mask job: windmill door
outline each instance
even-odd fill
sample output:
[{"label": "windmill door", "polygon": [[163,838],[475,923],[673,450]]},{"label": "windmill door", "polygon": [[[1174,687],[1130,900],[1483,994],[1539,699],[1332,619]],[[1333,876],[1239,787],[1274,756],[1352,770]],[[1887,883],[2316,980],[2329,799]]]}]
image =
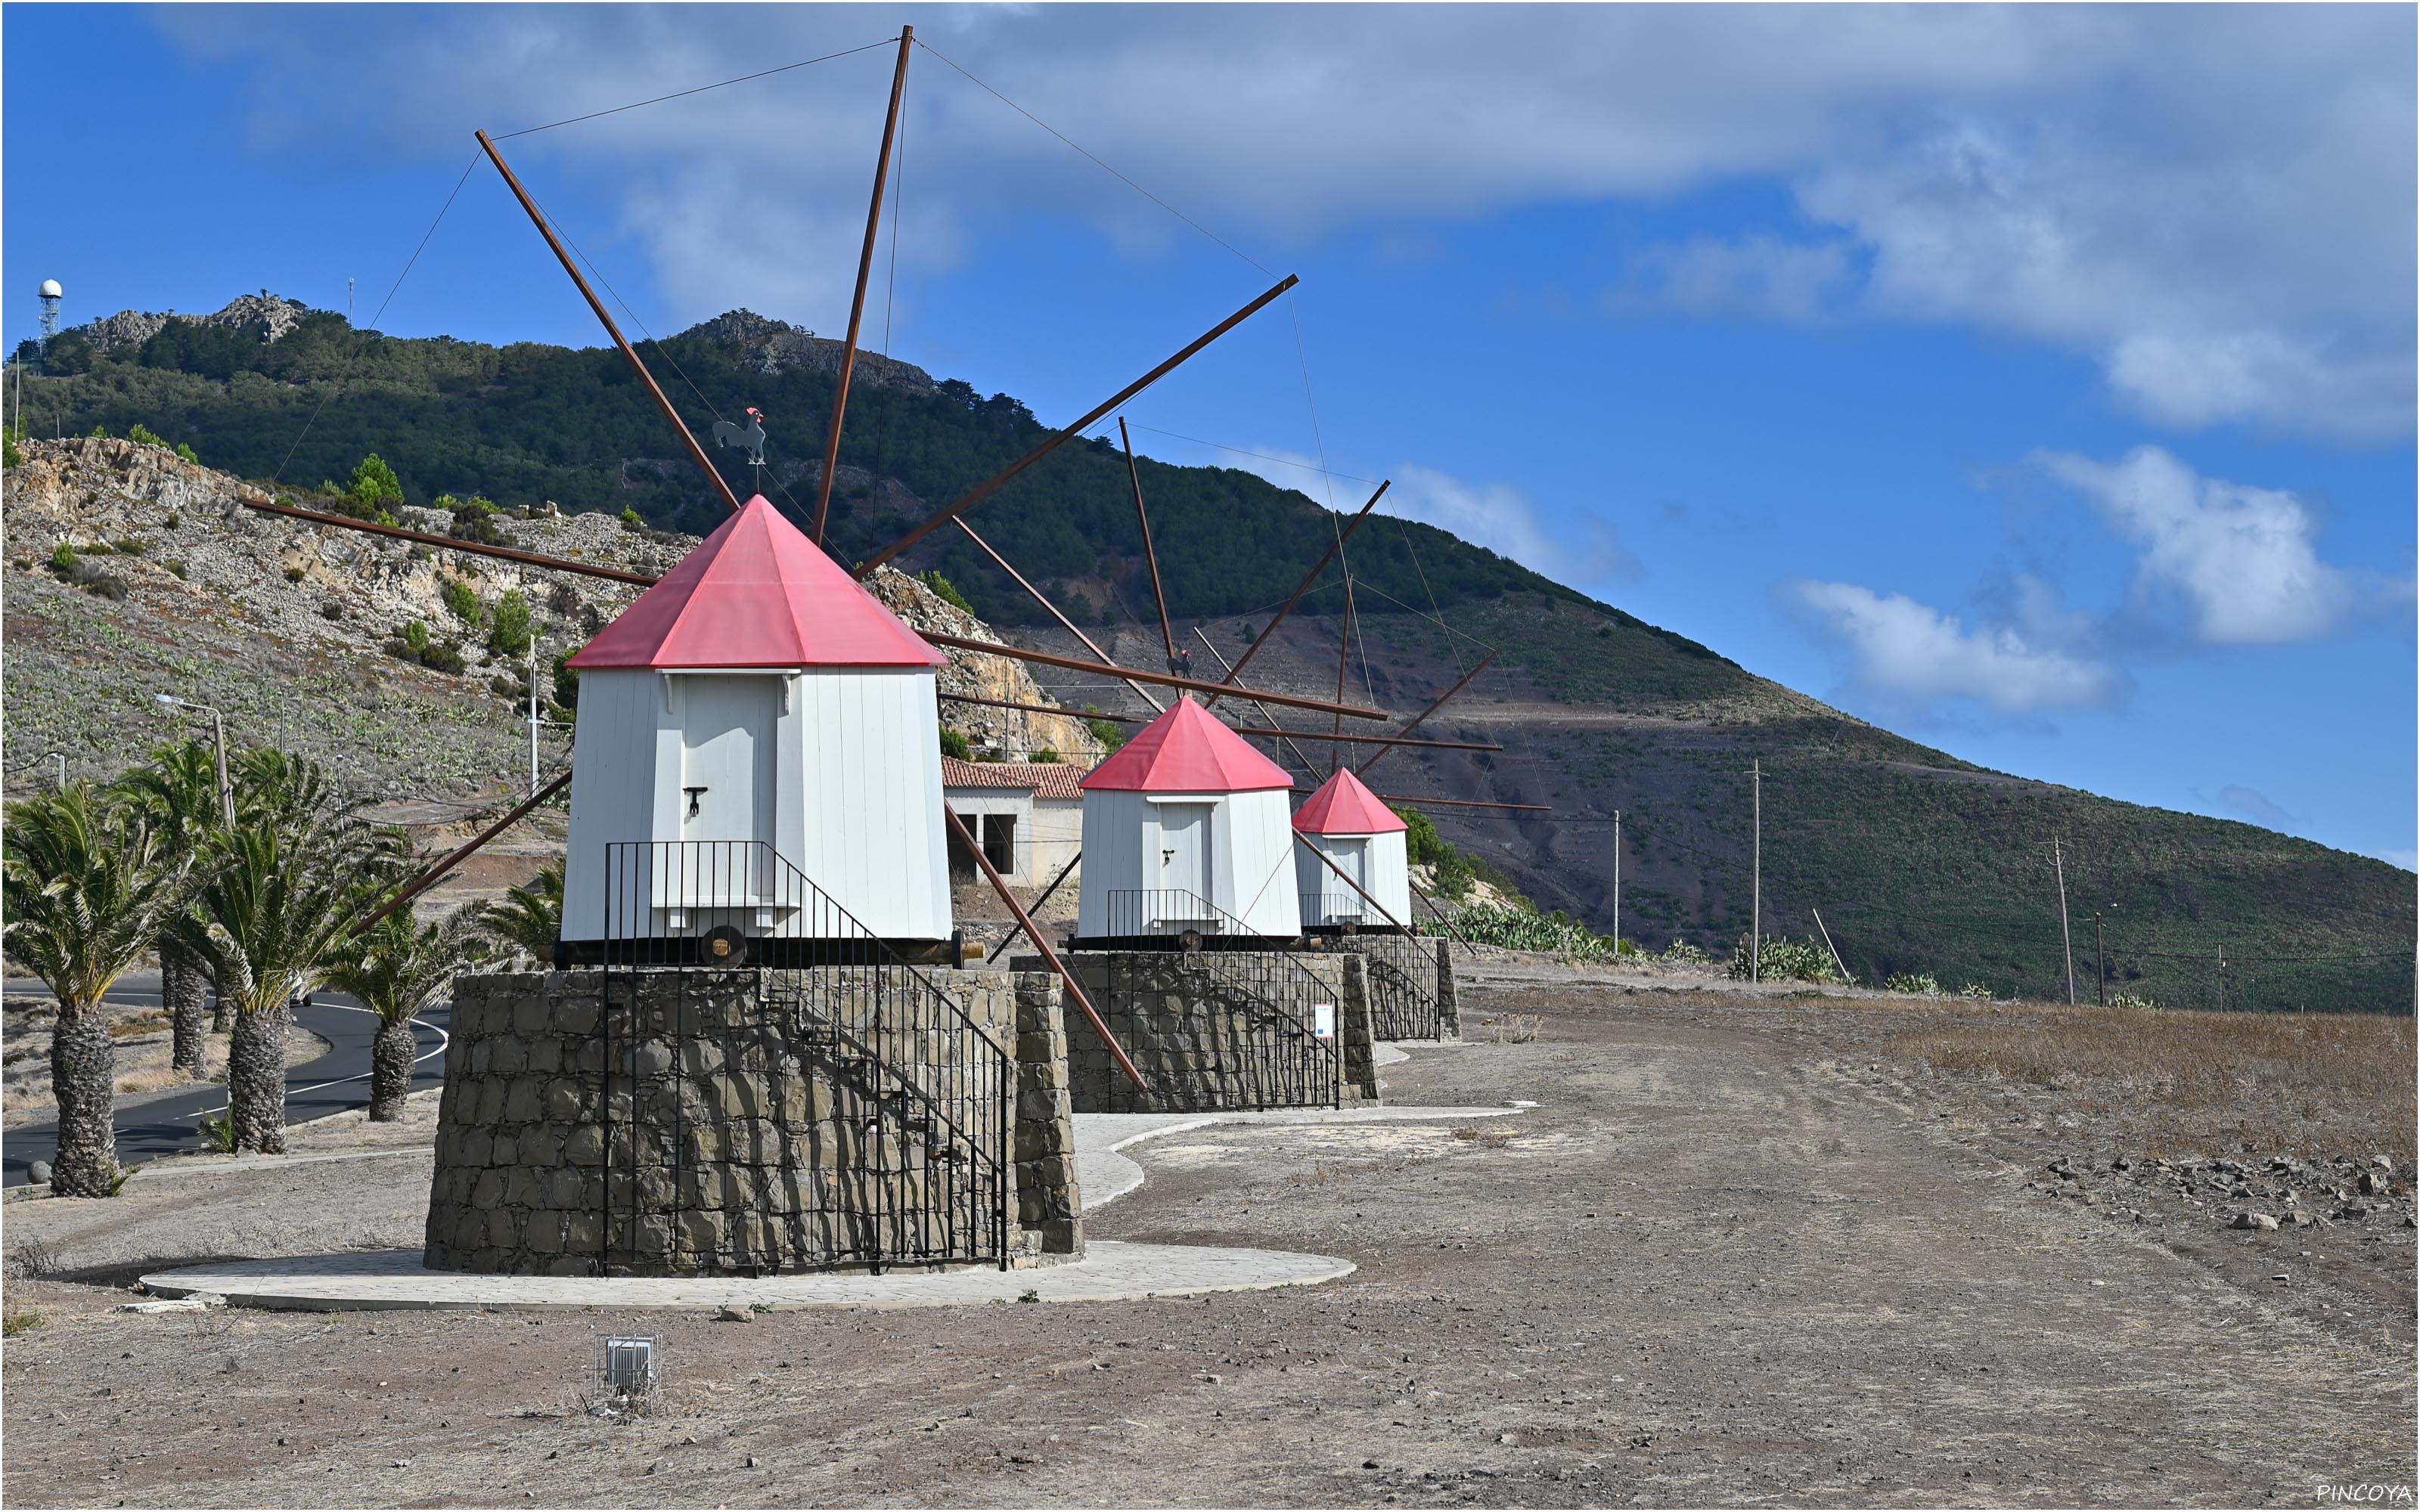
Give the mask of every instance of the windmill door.
[{"label": "windmill door", "polygon": [[682,759],[681,839],[690,842],[771,841],[775,802],[775,759],[780,680],[776,677],[700,675],[681,678]]},{"label": "windmill door", "polygon": [[1367,838],[1330,839],[1324,846],[1342,877],[1332,874],[1326,878],[1328,891],[1342,895],[1329,899],[1329,912],[1346,919],[1362,918],[1370,911],[1359,894],[1341,878],[1349,878],[1351,883],[1366,890],[1372,887],[1368,858],[1370,846]]},{"label": "windmill door", "polygon": [[1215,916],[1211,907],[1210,804],[1160,804],[1156,807],[1159,836],[1157,887],[1162,895],[1158,917],[1172,920],[1206,919]]}]

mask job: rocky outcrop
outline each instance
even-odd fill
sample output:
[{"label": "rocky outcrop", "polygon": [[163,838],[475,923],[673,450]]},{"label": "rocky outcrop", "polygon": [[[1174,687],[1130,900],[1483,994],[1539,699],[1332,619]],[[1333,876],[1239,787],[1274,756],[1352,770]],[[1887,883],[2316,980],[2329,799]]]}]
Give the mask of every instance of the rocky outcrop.
[{"label": "rocky outcrop", "polygon": [[[681,332],[680,336],[722,342],[739,347],[751,364],[768,376],[789,370],[837,373],[845,345],[842,341],[820,337],[802,328],[742,309],[728,312]],[[929,393],[937,384],[923,369],[860,347],[851,380]]]},{"label": "rocky outcrop", "polygon": [[[1080,714],[1047,715],[944,701],[940,708],[943,726],[962,732],[979,754],[1001,760],[1026,761],[1033,751],[1047,748],[1082,767],[1096,764],[1106,753]],[[912,628],[1000,643],[1002,639],[983,622],[944,600],[921,580],[885,565],[866,582],[870,591]],[[949,664],[939,671],[937,679],[941,692],[1021,703],[1054,705],[1059,702],[1042,689],[1023,662],[956,649],[948,649]]]},{"label": "rocky outcrop", "polygon": [[173,321],[254,332],[263,344],[272,343],[295,328],[310,309],[301,301],[287,300],[264,290],[258,294],[240,297],[219,311],[206,315],[124,311],[77,328],[95,351],[145,344]]}]

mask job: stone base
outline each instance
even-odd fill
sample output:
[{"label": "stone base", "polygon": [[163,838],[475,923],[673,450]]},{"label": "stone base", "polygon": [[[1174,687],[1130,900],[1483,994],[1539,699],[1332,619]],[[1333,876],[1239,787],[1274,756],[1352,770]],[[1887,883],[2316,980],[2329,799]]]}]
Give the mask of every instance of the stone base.
[{"label": "stone base", "polygon": [[[1377,1101],[1365,963],[1349,952],[1119,950],[1071,952],[1063,957],[1144,1080],[1138,1088],[1079,1011],[1066,1010],[1072,1103],[1078,1113],[1184,1113],[1352,1105]],[[1017,957],[1012,964],[1019,971],[1040,968],[1040,957]]]},{"label": "stone base", "polygon": [[796,970],[632,970],[468,976],[457,980],[424,1255],[432,1270],[542,1275],[768,1273],[836,1268],[1029,1263],[1082,1251],[1064,1036],[1059,1026],[1057,979],[894,966]]}]

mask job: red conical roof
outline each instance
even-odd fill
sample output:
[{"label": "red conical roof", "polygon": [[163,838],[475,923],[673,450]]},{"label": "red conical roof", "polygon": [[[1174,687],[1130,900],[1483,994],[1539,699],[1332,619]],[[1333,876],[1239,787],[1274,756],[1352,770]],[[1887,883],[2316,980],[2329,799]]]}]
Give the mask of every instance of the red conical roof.
[{"label": "red conical roof", "polygon": [[1177,703],[1138,733],[1081,781],[1082,789],[1171,793],[1229,793],[1293,787],[1291,777],[1188,697],[1181,697]]},{"label": "red conical roof", "polygon": [[574,669],[857,666],[930,667],[945,664],[943,656],[904,624],[759,495],[721,525],[569,660]]},{"label": "red conical roof", "polygon": [[1309,834],[1361,836],[1406,830],[1407,825],[1371,792],[1349,768],[1341,767],[1294,815],[1294,828]]}]

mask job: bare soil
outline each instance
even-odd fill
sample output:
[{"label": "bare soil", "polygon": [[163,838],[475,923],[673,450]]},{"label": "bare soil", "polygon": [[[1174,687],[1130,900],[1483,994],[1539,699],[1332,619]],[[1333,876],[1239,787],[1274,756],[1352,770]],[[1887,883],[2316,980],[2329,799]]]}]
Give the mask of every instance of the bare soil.
[{"label": "bare soil", "polygon": [[[473,1504],[1554,1505],[1627,1504],[2310,1505],[2327,1485],[2414,1480],[2412,1233],[2394,1207],[2305,1230],[2233,1231],[2214,1210],[2164,1202],[2144,1222],[2044,1184],[2046,1161],[2100,1155],[2090,1088],[2023,1082],[2006,1108],[1989,1070],[1943,1065],[1905,1040],[1934,1010],[1842,998],[1632,990],[1558,972],[1496,969],[1467,1005],[1473,1021],[1518,1016],[1532,1036],[1421,1054],[1387,1071],[1394,1102],[1542,1104],[1488,1127],[1212,1128],[1134,1149],[1151,1180],[1091,1221],[1094,1237],[1314,1250],[1352,1257],[1358,1273],[1321,1288],[1131,1304],[771,1314],[735,1323],[698,1314],[112,1315],[109,1284],[202,1249],[271,1254],[413,1233],[420,1201],[401,1158],[163,1180],[135,1202],[12,1205],[8,1243],[47,1234],[46,1280],[10,1279],[7,1312],[41,1315],[6,1348],[6,1500],[18,1504]],[[582,1412],[599,1333],[660,1333],[671,1383],[659,1415],[615,1424]],[[2319,1141],[2381,1152],[2400,1114],[2345,1095]],[[2391,1179],[2409,1198],[2408,1143]]]}]

